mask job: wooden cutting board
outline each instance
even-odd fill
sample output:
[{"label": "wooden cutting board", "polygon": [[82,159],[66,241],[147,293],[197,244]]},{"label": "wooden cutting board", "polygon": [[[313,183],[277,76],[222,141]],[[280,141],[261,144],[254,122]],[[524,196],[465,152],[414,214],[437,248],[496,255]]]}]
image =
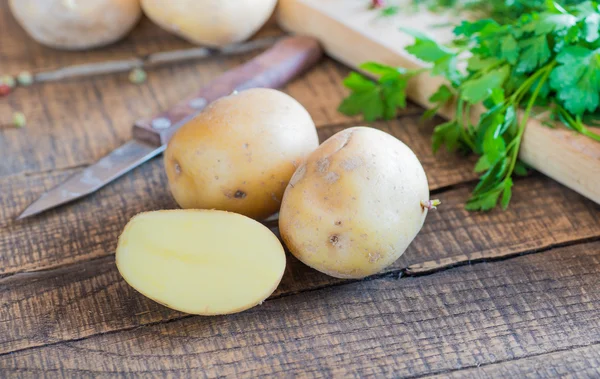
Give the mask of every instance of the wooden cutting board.
[{"label": "wooden cutting board", "polygon": [[[380,17],[377,11],[368,10],[368,0],[280,0],[278,19],[281,26],[289,32],[311,35],[319,39],[330,56],[354,68],[366,61],[376,61],[390,65],[411,68],[423,67],[423,63],[404,51],[404,47],[412,43],[413,38],[398,30],[399,26],[417,29],[442,42],[448,42],[452,36],[452,26],[458,19],[451,14],[436,14],[423,10],[416,11],[413,6],[406,6],[406,11],[390,17]],[[535,120],[529,120],[520,151],[520,158],[534,168],[570,188],[600,204],[600,143],[560,127],[552,129]],[[408,94],[413,101],[425,107],[432,106],[427,100],[435,91],[442,82],[441,78],[424,74],[414,78],[409,85]],[[474,123],[479,117],[483,108],[473,110],[471,116]],[[441,116],[452,117],[452,108],[441,109]]]}]

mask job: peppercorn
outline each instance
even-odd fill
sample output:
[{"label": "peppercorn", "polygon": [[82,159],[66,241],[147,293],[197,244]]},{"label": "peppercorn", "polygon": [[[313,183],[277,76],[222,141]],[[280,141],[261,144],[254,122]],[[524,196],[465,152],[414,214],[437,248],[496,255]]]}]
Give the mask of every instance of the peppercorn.
[{"label": "peppercorn", "polygon": [[11,91],[12,90],[11,87],[6,84],[0,84],[0,97],[8,95]]}]

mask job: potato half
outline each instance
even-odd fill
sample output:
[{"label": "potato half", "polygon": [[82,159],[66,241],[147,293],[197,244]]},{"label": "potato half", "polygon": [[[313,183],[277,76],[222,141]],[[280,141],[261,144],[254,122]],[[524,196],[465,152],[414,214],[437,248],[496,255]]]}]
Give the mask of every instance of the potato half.
[{"label": "potato half", "polygon": [[361,278],[378,272],[395,261],[405,250],[420,230],[427,214],[421,203],[429,200],[428,182],[423,168],[414,153],[404,144],[392,136],[379,130],[363,127],[355,127],[339,132],[326,141],[308,157],[305,164],[298,168],[285,192],[279,216],[280,233],[286,245],[297,258],[306,264],[329,275],[340,278]]},{"label": "potato half", "polygon": [[142,7],[147,16],[164,29],[180,36],[193,43],[214,46],[219,46],[244,41],[257,32],[264,23],[268,20],[276,5],[277,0],[168,0],[142,0]]},{"label": "potato half", "polygon": [[239,312],[263,302],[277,287],[285,270],[286,262],[285,252],[279,240],[267,227],[242,215],[220,211],[208,210],[170,210],[143,213],[136,216],[127,224],[120,238],[116,252],[116,264],[121,275],[135,289],[152,300],[179,311],[203,315],[215,315]]},{"label": "potato half", "polygon": [[198,116],[180,128],[170,141],[165,153],[165,166],[171,192],[181,208],[218,209],[240,213],[256,219],[263,219],[278,211],[285,188],[296,169],[318,145],[318,138],[315,126],[308,112],[293,98],[277,90],[260,88],[248,90],[222,98],[212,103]]},{"label": "potato half", "polygon": [[10,0],[10,7],[16,19],[32,38],[44,45],[58,49],[77,50],[92,48],[107,45],[120,39],[127,34],[140,19],[142,12],[139,0]]}]

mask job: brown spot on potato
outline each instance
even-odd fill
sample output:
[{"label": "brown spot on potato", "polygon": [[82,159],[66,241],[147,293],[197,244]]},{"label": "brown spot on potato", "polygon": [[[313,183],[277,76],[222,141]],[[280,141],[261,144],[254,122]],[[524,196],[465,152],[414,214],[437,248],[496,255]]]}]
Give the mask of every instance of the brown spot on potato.
[{"label": "brown spot on potato", "polygon": [[249,144],[248,143],[244,143],[243,147],[246,149],[250,148],[249,147]]},{"label": "brown spot on potato", "polygon": [[179,175],[182,172],[180,164],[176,161],[174,161],[174,169],[175,173]]},{"label": "brown spot on potato", "polygon": [[247,195],[244,191],[238,190],[237,190],[234,195],[234,197],[238,199],[242,199],[246,197]]},{"label": "brown spot on potato", "polygon": [[333,171],[326,174],[325,179],[328,183],[335,183],[340,177],[340,175]]},{"label": "brown spot on potato", "polygon": [[341,226],[342,225],[342,221],[339,220],[334,223],[336,226]]},{"label": "brown spot on potato", "polygon": [[342,161],[340,165],[344,170],[348,171],[352,171],[354,170],[363,164],[363,162],[360,156],[355,156],[350,158],[349,158]]},{"label": "brown spot on potato", "polygon": [[319,159],[316,163],[316,167],[318,172],[323,173],[327,171],[329,167],[329,160],[326,158],[321,158],[323,159]]},{"label": "brown spot on potato", "polygon": [[341,243],[340,244],[340,239],[338,235],[335,234],[330,236],[329,241],[334,247],[340,247]]},{"label": "brown spot on potato", "polygon": [[214,176],[215,180],[219,180],[219,176],[215,176],[215,178]]}]

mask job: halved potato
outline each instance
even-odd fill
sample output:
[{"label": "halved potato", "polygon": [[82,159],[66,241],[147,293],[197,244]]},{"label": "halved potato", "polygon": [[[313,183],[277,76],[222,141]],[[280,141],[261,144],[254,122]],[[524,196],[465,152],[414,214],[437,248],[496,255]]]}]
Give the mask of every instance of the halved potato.
[{"label": "halved potato", "polygon": [[126,226],[120,238],[116,252],[116,263],[119,271],[128,284],[147,297],[170,308],[188,313],[204,315],[214,315],[236,313],[260,304],[276,289],[283,275],[286,264],[285,252],[279,240],[269,229],[260,223],[242,215],[218,210],[167,210],[142,213],[134,217]]}]

